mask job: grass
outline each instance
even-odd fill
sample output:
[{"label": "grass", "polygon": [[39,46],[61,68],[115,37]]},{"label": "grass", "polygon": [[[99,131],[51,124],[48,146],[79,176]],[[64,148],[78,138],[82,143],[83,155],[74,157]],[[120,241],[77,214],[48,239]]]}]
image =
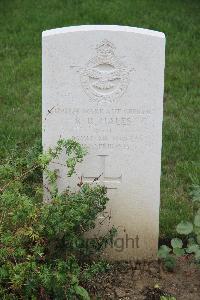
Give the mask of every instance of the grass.
[{"label": "grass", "polygon": [[193,183],[199,183],[200,171],[200,56],[200,41],[199,37],[200,27],[200,4],[199,0],[119,0],[33,0],[0,0],[0,107],[1,111],[0,128],[0,156],[4,158],[17,143],[20,149],[24,149],[33,144],[35,140],[41,136],[41,34],[43,30],[71,25],[86,24],[119,24],[147,28],[164,32],[167,38],[166,59],[164,115],[161,190],[160,237],[169,237],[174,235],[174,227],[181,219],[189,219],[192,211],[188,194],[189,186]]}]

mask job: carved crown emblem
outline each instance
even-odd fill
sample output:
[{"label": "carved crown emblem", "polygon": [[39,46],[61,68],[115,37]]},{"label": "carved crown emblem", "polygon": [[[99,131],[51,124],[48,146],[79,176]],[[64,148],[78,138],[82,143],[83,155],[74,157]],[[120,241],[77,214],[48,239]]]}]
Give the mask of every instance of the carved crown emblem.
[{"label": "carved crown emblem", "polygon": [[96,46],[97,54],[102,55],[114,55],[114,50],[115,48],[113,44],[107,40],[104,40],[102,41]]},{"label": "carved crown emblem", "polygon": [[111,42],[107,40],[102,40],[96,47],[96,56],[91,58],[86,65],[81,71],[80,78],[82,86],[85,92],[91,100],[98,102],[112,102],[121,97],[124,93],[127,88],[129,80],[129,70],[118,58],[115,54],[115,47]]}]

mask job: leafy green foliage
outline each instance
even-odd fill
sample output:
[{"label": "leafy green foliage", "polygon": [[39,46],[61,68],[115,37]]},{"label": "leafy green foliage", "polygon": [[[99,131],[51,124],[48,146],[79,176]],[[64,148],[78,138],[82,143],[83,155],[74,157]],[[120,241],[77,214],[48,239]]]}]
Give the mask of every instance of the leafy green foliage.
[{"label": "leafy green foliage", "polygon": [[193,224],[190,222],[186,221],[182,221],[177,225],[176,229],[177,233],[181,234],[186,235],[190,234],[193,230]]},{"label": "leafy green foliage", "polygon": [[200,74],[199,70],[200,52],[200,41],[199,37],[200,27],[199,17],[200,1],[196,0],[191,1],[131,0],[52,0],[11,0],[0,0],[0,22],[1,26],[0,35],[0,64],[1,71],[0,76],[0,158],[7,156],[14,145],[18,144],[18,151],[21,152],[41,136],[41,34],[43,30],[81,24],[118,24],[151,29],[164,32],[166,36],[166,56],[164,110],[162,160],[161,193],[160,234],[162,238],[174,237],[175,227],[182,219],[189,220],[192,215],[192,211],[188,199],[187,189],[192,182],[199,185],[199,179],[197,175],[200,171],[199,134],[200,130],[199,113],[200,109],[199,90]]},{"label": "leafy green foliage", "polygon": [[173,248],[182,248],[183,244],[182,240],[177,238],[175,238],[171,240],[171,244]]},{"label": "leafy green foliage", "polygon": [[163,260],[165,268],[169,271],[173,271],[176,265],[176,261],[174,257],[174,256],[171,255],[172,249],[165,245],[162,245],[159,249],[158,253],[158,257]]},{"label": "leafy green foliage", "polygon": [[[68,189],[59,194],[56,182],[57,176],[55,171],[49,168],[49,164],[59,157],[60,153],[66,151],[66,163],[68,176],[73,176],[76,164],[82,162],[86,152],[75,140],[59,140],[55,148],[41,154],[40,144],[22,158],[8,159],[0,166],[1,182],[0,205],[0,299],[90,299],[88,293],[84,288],[83,284],[97,273],[105,270],[105,263],[91,260],[111,241],[116,231],[113,227],[106,235],[94,240],[87,240],[84,233],[95,227],[95,221],[98,214],[104,210],[108,201],[106,187],[97,185],[93,187],[87,184],[79,185],[77,192],[72,192]],[[44,203],[43,198],[42,171],[49,182],[50,203]]]},{"label": "leafy green foliage", "polygon": [[159,257],[164,259],[165,258],[168,256],[171,251],[171,250],[168,246],[164,245],[163,245],[159,248],[158,253],[158,255]]},{"label": "leafy green foliage", "polygon": [[176,300],[176,298],[172,296],[162,296],[161,295],[160,300]]},{"label": "leafy green foliage", "polygon": [[192,188],[190,192],[190,193],[191,198],[192,196],[193,202],[197,202],[200,203],[200,189],[199,185],[195,184],[197,185],[192,185]]},{"label": "leafy green foliage", "polygon": [[[172,249],[166,246],[167,245],[162,245],[159,250],[158,253],[159,258],[163,259],[164,263],[164,265],[168,268],[168,264],[171,259],[174,261],[174,257],[172,255],[171,257],[172,251],[175,256],[182,256],[186,254],[186,253],[190,254],[194,254],[195,258],[198,263],[200,263],[200,196],[199,198],[200,192],[200,186],[196,185],[192,187],[192,192],[191,190],[190,194],[192,197],[194,210],[193,222],[186,221],[182,221],[177,225],[176,229],[177,233],[181,235],[185,238],[184,242],[186,242],[188,246],[184,247],[183,248],[184,244],[183,241],[179,238],[175,238],[171,240],[171,243]],[[174,266],[175,268],[175,263]]]}]

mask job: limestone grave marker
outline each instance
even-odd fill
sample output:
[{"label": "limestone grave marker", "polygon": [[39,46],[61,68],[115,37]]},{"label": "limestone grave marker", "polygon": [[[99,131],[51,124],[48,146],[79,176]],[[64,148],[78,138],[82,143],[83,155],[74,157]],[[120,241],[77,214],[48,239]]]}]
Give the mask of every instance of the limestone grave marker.
[{"label": "limestone grave marker", "polygon": [[65,189],[69,184],[76,188],[80,177],[86,182],[103,184],[107,186],[110,199],[108,206],[104,214],[97,219],[101,224],[100,233],[114,225],[118,228],[118,235],[111,246],[103,254],[111,260],[126,260],[138,258],[152,259],[156,257],[158,244],[159,224],[160,180],[162,133],[163,101],[165,50],[165,37],[163,33],[149,30],[125,26],[87,25],[48,30],[43,32],[42,43],[43,60],[42,64],[43,82],[42,87],[43,109],[43,145],[45,149],[55,145],[59,138],[69,138],[73,137],[88,148],[88,154],[83,164],[78,167],[77,173],[72,179],[68,180],[62,166],[62,156],[56,168],[59,172],[58,185],[60,190]]}]

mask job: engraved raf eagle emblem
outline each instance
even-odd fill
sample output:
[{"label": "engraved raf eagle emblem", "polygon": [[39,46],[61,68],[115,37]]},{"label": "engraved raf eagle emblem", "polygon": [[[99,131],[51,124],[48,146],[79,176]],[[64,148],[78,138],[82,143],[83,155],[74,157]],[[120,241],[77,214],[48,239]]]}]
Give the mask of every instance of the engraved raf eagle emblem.
[{"label": "engraved raf eagle emblem", "polygon": [[91,99],[98,102],[106,101],[107,102],[112,102],[116,99],[123,95],[123,94],[127,88],[129,80],[129,71],[127,67],[125,67],[115,54],[115,48],[113,44],[107,40],[103,40],[96,48],[97,53],[96,56],[90,59],[85,68],[81,69],[81,83],[83,88],[85,92],[89,97]]}]

